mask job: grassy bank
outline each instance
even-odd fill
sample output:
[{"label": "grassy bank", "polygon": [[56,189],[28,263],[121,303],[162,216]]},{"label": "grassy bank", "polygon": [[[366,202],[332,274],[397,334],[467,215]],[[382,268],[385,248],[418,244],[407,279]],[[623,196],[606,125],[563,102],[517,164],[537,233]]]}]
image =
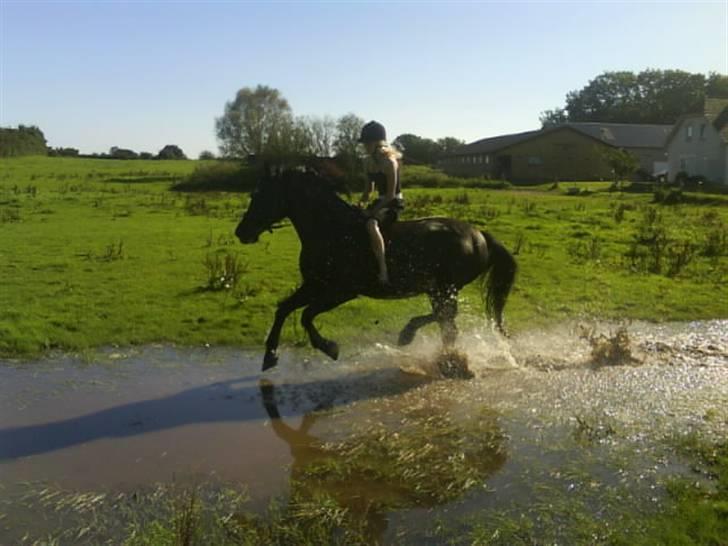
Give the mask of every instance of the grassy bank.
[{"label": "grassy bank", "polygon": [[[271,322],[275,303],[298,285],[298,240],[289,225],[251,246],[240,246],[232,233],[248,201],[245,193],[170,191],[196,169],[196,161],[122,161],[52,158],[1,159],[0,165],[0,356],[25,358],[52,349],[79,351],[102,345],[166,341],[184,344],[230,344],[259,347]],[[438,214],[460,217],[489,230],[517,255],[521,271],[506,313],[511,328],[522,329],[580,316],[656,320],[704,319],[728,316],[728,198],[687,194],[677,205],[654,204],[652,193],[608,193],[605,184],[567,184],[521,188],[413,188],[407,191],[406,218]],[[355,301],[317,319],[323,331],[343,342],[354,337],[389,341],[409,317],[428,308],[422,297],[402,302]],[[470,316],[482,316],[481,298],[475,285],[463,292],[461,307]],[[283,332],[284,344],[305,341],[294,315]]]}]

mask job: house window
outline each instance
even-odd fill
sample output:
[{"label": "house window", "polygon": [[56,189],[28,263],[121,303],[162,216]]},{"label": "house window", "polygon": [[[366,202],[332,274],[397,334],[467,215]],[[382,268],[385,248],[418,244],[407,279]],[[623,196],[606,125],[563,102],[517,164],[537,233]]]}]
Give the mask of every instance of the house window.
[{"label": "house window", "polygon": [[681,158],[680,161],[680,170],[683,171],[687,171],[687,159],[683,158]]},{"label": "house window", "polygon": [[490,157],[491,156],[487,155],[485,157],[485,163],[488,164],[490,163]]},{"label": "house window", "polygon": [[533,166],[542,165],[543,162],[541,157],[537,156],[529,156],[528,159],[528,165]]},{"label": "house window", "polygon": [[706,125],[704,122],[702,125],[701,123],[699,135],[700,140],[704,140],[705,138]]},{"label": "house window", "polygon": [[686,141],[691,141],[693,136],[693,126],[691,125],[687,125],[686,130]]}]

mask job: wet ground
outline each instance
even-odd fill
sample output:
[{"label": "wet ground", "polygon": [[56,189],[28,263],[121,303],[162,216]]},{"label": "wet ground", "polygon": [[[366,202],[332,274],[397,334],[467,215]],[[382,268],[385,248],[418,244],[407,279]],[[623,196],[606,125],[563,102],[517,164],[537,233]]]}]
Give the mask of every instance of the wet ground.
[{"label": "wet ground", "polygon": [[[136,491],[162,482],[179,485],[220,484],[246,489],[252,510],[263,511],[272,498],[289,496],[310,463],[348,452],[375,429],[385,435],[429,434],[436,445],[439,432],[431,419],[447,416],[449,433],[456,431],[471,446],[487,435],[488,442],[478,446],[478,471],[460,494],[415,496],[388,490],[388,485],[350,477],[348,502],[397,496],[397,510],[370,514],[372,537],[381,542],[439,543],[435,531],[423,529],[422,516],[454,523],[491,513],[559,513],[559,503],[616,521],[624,508],[647,510],[661,502],[666,476],[693,475],[673,450],[680,437],[725,438],[728,427],[728,320],[664,325],[569,324],[553,330],[524,333],[506,342],[490,334],[464,333],[460,348],[476,378],[468,381],[441,379],[434,363],[438,343],[426,336],[404,351],[383,344],[362,350],[344,346],[346,356],[336,364],[308,351],[284,349],[279,367],[261,376],[260,355],[227,348],[184,349],[166,346],[104,350],[83,362],[67,356],[39,362],[3,363],[0,373],[0,544],[12,544],[55,533],[70,521],[52,500],[75,494],[109,495]],[[342,484],[318,480],[317,487],[330,485],[336,498],[342,498]],[[477,438],[471,428],[455,429],[453,423],[478,423]],[[559,528],[568,536],[568,517]],[[468,445],[458,447],[467,458]]]}]

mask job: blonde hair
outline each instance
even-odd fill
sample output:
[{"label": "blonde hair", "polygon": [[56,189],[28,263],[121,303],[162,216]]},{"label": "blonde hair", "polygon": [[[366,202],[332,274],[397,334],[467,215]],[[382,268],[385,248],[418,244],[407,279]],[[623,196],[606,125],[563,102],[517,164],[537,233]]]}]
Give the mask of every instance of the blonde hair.
[{"label": "blonde hair", "polygon": [[374,156],[374,154],[379,153],[385,157],[399,161],[402,157],[402,153],[394,147],[385,141],[381,140],[374,143],[374,147],[371,155]]}]

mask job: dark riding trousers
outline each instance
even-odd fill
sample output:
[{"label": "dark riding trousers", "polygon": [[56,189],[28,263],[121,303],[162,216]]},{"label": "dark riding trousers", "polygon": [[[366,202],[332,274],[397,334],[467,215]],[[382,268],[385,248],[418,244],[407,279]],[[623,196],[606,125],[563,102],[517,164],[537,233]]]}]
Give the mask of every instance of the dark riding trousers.
[{"label": "dark riding trousers", "polygon": [[404,207],[404,201],[401,197],[401,187],[399,173],[399,169],[396,170],[395,193],[398,197],[390,200],[383,206],[373,214],[371,211],[386,199],[387,187],[387,181],[385,173],[381,172],[372,172],[368,173],[369,179],[373,181],[379,196],[372,204],[366,208],[369,213],[369,217],[375,219],[379,224],[381,229],[386,229],[393,223],[398,220],[400,214]]}]

